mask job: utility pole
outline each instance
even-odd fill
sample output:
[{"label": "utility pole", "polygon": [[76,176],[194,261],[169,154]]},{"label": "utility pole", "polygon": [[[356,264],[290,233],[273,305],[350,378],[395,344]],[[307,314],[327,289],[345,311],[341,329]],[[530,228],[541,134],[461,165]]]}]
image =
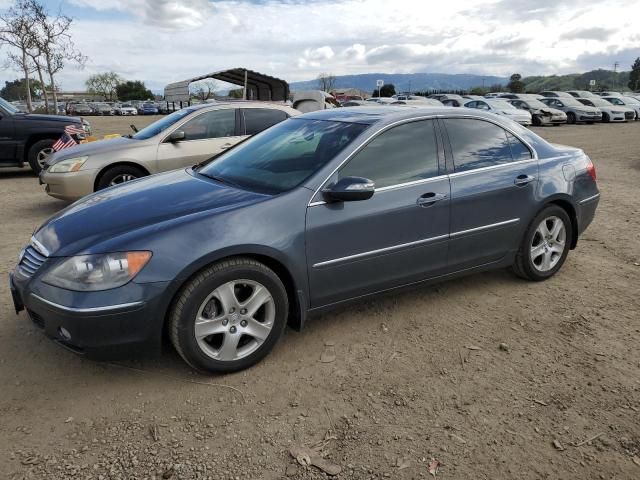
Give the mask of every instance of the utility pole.
[{"label": "utility pole", "polygon": [[613,66],[614,66],[613,86],[613,88],[614,92],[616,88],[616,87],[617,67],[618,69],[619,63],[618,61],[615,61]]}]

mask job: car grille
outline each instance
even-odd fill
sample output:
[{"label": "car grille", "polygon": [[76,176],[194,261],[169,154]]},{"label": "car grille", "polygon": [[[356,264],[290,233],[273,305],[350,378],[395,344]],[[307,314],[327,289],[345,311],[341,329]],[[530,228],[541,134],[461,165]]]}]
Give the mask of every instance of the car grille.
[{"label": "car grille", "polygon": [[25,249],[22,258],[19,263],[18,267],[23,276],[30,277],[39,269],[46,260],[47,256],[41,252],[33,245],[28,245]]}]

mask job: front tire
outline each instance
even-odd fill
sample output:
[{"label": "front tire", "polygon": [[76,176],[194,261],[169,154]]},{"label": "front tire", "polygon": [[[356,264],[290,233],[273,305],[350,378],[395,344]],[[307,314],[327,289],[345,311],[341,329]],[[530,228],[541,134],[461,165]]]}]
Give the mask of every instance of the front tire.
[{"label": "front tire", "polygon": [[575,113],[571,112],[567,112],[567,123],[570,124],[576,124],[577,120]]},{"label": "front tire", "polygon": [[280,338],[286,326],[289,306],[286,290],[278,276],[263,264],[252,259],[240,257],[219,262],[209,267],[192,278],[180,291],[170,311],[168,323],[169,334],[173,345],[182,358],[194,369],[208,373],[228,373],[238,371],[254,365],[268,354]]},{"label": "front tire", "polygon": [[564,209],[556,205],[550,205],[540,211],[529,225],[519,248],[513,267],[516,274],[522,278],[533,281],[543,281],[553,276],[562,266],[568,254],[573,236],[571,220]]},{"label": "front tire", "polygon": [[50,139],[44,139],[34,143],[30,148],[28,152],[28,163],[36,175],[40,173],[47,159],[54,151],[52,147],[56,140]]},{"label": "front tire", "polygon": [[141,169],[130,165],[118,165],[108,169],[101,175],[97,185],[96,191],[131,181],[148,175]]},{"label": "front tire", "polygon": [[608,123],[610,122],[610,118],[609,114],[605,113],[603,113],[602,120],[603,123]]}]

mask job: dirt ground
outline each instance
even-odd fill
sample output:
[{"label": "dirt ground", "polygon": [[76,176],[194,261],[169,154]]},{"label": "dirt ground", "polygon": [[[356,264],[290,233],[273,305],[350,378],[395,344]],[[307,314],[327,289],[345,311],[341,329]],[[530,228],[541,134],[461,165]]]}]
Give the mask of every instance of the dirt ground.
[{"label": "dirt ground", "polygon": [[[191,372],[170,349],[160,359],[113,364],[91,362],[67,352],[43,337],[24,314],[14,314],[6,281],[0,283],[0,479],[318,479],[328,477],[314,467],[303,467],[290,458],[291,446],[314,446],[342,470],[339,479],[640,479],[640,348],[640,122],[622,125],[566,126],[536,130],[550,141],[583,147],[596,164],[602,198],[596,218],[557,276],[543,283],[524,283],[507,270],[481,274],[364,303],[312,319],[302,333],[290,331],[264,362],[242,373],[210,378]],[[0,171],[0,199],[3,209],[0,243],[0,276],[6,278],[33,229],[65,205],[48,197],[29,171]],[[141,126],[153,118],[90,118],[96,134],[127,133],[129,122]]]}]

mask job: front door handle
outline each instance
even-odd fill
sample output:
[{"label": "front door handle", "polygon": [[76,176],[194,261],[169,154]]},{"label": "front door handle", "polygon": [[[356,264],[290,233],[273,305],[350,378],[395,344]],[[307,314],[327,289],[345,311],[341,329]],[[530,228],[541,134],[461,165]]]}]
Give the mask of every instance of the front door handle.
[{"label": "front door handle", "polygon": [[517,176],[514,181],[515,186],[524,186],[530,183],[535,180],[535,176],[526,175],[522,174],[522,175]]},{"label": "front door handle", "polygon": [[417,202],[416,202],[418,206],[423,207],[427,207],[431,206],[437,202],[443,200],[447,198],[446,194],[437,193],[433,192],[430,192],[418,197]]}]

